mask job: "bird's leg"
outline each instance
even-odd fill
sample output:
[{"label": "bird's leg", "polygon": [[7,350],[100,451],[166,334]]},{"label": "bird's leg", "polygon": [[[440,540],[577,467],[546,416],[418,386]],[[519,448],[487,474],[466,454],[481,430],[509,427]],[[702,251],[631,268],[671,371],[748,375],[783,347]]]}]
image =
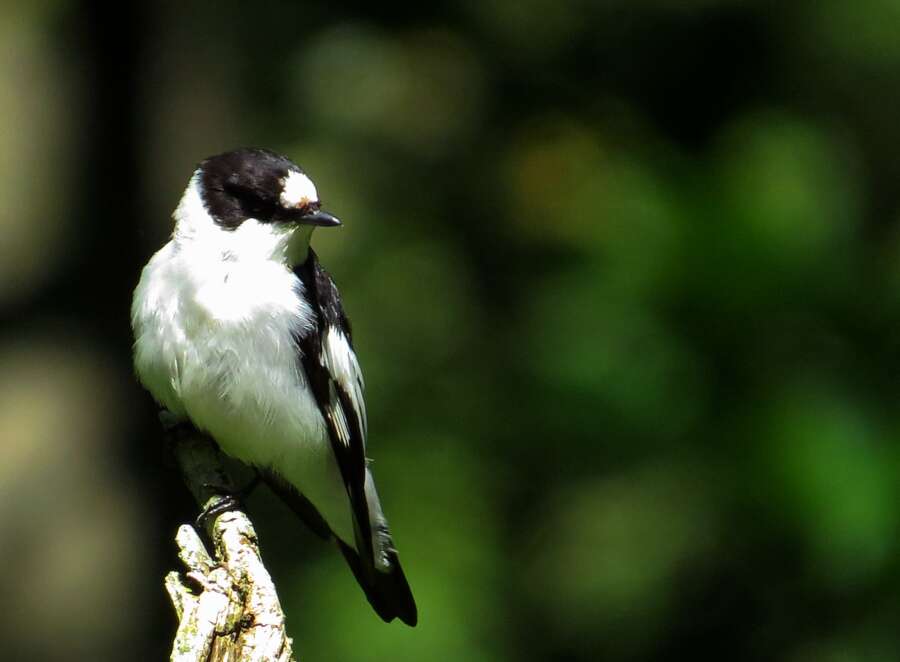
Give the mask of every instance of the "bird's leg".
[{"label": "bird's leg", "polygon": [[217,499],[207,505],[196,519],[197,526],[204,530],[209,522],[223,513],[241,508],[242,503],[253,491],[261,481],[260,471],[253,466],[254,476],[247,485],[239,489],[232,489],[224,484],[231,482],[226,478],[220,483],[204,483],[203,487],[217,495]]},{"label": "bird's leg", "polygon": [[[210,494],[203,509],[195,521],[196,527],[205,532],[207,524],[223,513],[239,509],[241,505],[241,501],[249,495],[261,480],[258,469],[252,467],[254,471],[254,477],[246,486],[240,489],[235,489],[232,480],[221,466],[215,473],[215,480],[201,483],[202,488]],[[177,444],[199,433],[196,427],[188,421],[164,409],[159,414],[159,419],[165,430],[168,442],[173,451]]]},{"label": "bird's leg", "polygon": [[[235,495],[228,493],[218,493],[214,500],[209,501],[195,520],[196,527],[202,531],[206,531],[209,523],[219,516],[227,512],[241,509],[241,502]],[[211,486],[204,486],[209,488]]]},{"label": "bird's leg", "polygon": [[242,491],[236,490],[229,476],[224,471],[220,466],[216,472],[215,482],[202,482],[203,489],[211,493],[212,498],[207,500],[205,506],[196,520],[197,526],[202,530],[206,530],[206,526],[218,516],[226,512],[241,509],[241,503]]},{"label": "bird's leg", "polygon": [[245,500],[255,489],[261,481],[260,471],[255,467],[251,467],[254,472],[254,477],[243,487],[239,489],[232,489],[222,483],[203,483],[202,486],[206,489],[223,496],[229,496],[239,500]]}]

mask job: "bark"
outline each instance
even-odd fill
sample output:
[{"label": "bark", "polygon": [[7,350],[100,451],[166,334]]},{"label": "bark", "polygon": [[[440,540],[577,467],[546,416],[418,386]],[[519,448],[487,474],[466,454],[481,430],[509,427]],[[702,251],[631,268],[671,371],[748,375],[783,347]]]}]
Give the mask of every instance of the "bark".
[{"label": "bark", "polygon": [[[286,633],[284,616],[273,582],[261,559],[257,537],[249,517],[239,507],[208,519],[205,533],[212,544],[211,554],[194,525],[181,525],[175,537],[184,571],[171,571],[164,580],[179,621],[171,655],[173,662],[264,661],[288,662],[294,660],[291,641]],[[177,462],[187,485],[201,508],[205,509],[220,502],[223,494],[234,493],[234,485],[224,469],[218,448],[210,438],[194,430],[186,431],[179,427],[168,432]]]}]

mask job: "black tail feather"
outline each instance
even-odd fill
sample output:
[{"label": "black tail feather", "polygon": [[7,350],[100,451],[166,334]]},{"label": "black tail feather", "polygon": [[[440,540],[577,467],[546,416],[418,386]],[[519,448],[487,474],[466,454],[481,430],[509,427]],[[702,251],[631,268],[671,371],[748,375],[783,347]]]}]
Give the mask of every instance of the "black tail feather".
[{"label": "black tail feather", "polygon": [[[382,571],[376,569],[372,557],[361,558],[356,549],[335,536],[314,506],[299,491],[272,470],[260,470],[261,477],[268,485],[315,533],[324,538],[334,538],[371,605],[382,619],[387,622],[399,617],[401,621],[413,627],[417,622],[417,607],[395,551],[377,501],[373,486],[370,499],[377,515],[375,529],[378,533],[376,544],[388,570]],[[371,532],[366,537],[358,528],[357,533],[357,544],[364,545],[363,550],[371,546]]]},{"label": "black tail feather", "polygon": [[415,626],[417,622],[417,608],[408,583],[395,553],[391,553],[390,570],[386,572],[379,571],[361,559],[356,550],[339,539],[335,538],[347,562],[373,608],[386,623],[397,617],[408,626]]}]

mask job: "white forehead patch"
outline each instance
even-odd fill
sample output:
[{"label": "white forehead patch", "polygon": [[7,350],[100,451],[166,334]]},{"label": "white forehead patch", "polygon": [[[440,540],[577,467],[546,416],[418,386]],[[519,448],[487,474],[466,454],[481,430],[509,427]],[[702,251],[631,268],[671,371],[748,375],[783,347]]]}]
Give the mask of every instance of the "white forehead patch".
[{"label": "white forehead patch", "polygon": [[284,180],[282,192],[280,196],[280,200],[283,206],[287,208],[295,208],[300,207],[311,202],[318,202],[318,195],[315,187],[311,180],[305,175],[299,172],[291,171]]}]

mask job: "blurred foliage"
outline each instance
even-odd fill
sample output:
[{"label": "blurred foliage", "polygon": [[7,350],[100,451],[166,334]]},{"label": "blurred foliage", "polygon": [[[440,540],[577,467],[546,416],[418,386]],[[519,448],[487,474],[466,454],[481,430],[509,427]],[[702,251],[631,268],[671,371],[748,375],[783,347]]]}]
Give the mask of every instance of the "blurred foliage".
[{"label": "blurred foliage", "polygon": [[[128,298],[141,266],[171,230],[170,213],[196,161],[209,154],[249,143],[285,151],[313,175],[328,207],[346,221],[343,231],[317,232],[313,243],[342,288],[367,380],[373,464],[421,614],[418,629],[383,625],[371,611],[338,554],[309,534],[264,490],[251,497],[265,554],[282,595],[302,660],[608,660],[710,659],[810,661],[894,660],[900,656],[897,376],[900,311],[900,234],[898,230],[900,11],[893,0],[776,3],[732,0],[397,4],[161,3],[133,8],[113,27],[72,0],[0,8],[1,179],[0,250],[0,411],[6,436],[0,464],[0,559],[18,578],[8,586],[12,611],[0,628],[13,659],[119,659],[124,640],[153,658],[165,654],[172,622],[160,585],[176,523],[192,515],[158,443],[150,406],[130,377]],[[40,633],[79,633],[75,653]]]}]

